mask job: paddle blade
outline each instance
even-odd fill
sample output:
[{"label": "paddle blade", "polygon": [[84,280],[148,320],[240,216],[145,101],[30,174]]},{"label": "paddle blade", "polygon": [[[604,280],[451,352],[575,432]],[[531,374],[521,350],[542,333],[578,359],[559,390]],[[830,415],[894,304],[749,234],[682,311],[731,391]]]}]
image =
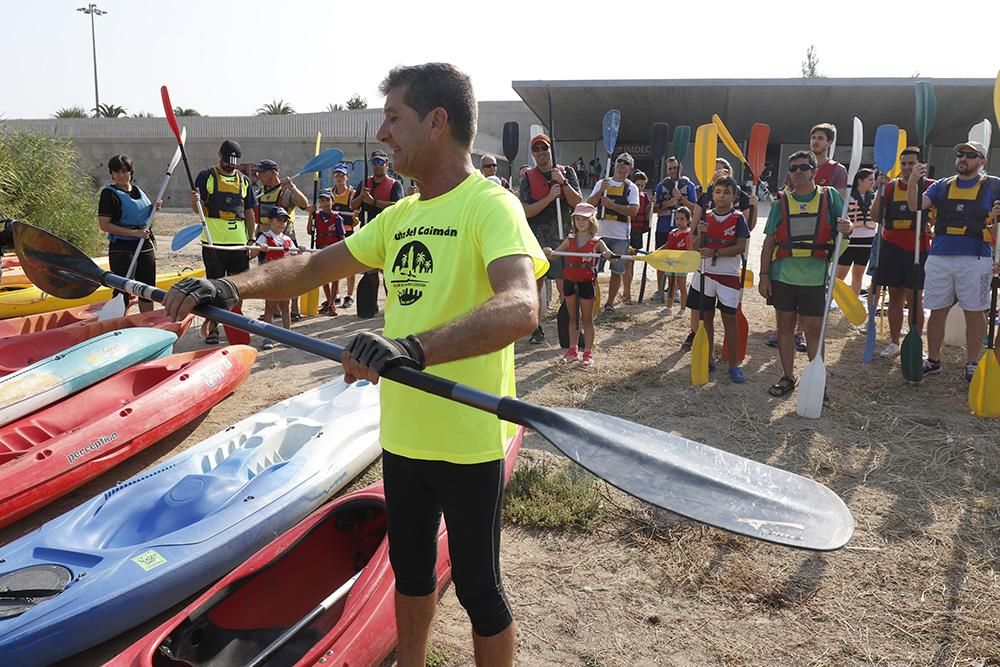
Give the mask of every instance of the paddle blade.
[{"label": "paddle blade", "polygon": [[[849,541],[854,531],[854,520],[844,502],[829,489],[810,479],[642,425],[611,416],[571,408],[539,408],[531,405],[533,415],[524,421],[571,459],[630,495],[690,519],[742,535],[791,547],[823,551],[839,549]],[[505,418],[502,402],[499,416]]]},{"label": "paddle blade", "polygon": [[935,122],[936,116],[936,98],[933,87],[930,82],[923,81],[915,83],[916,108],[915,112],[916,130],[920,146],[926,146],[927,138]]},{"label": "paddle blade", "polygon": [[752,126],[748,148],[748,161],[755,187],[759,182],[765,164],[767,147],[769,141],[770,129],[768,125],[761,123],[756,123]]},{"label": "paddle blade", "polygon": [[989,120],[985,119],[971,128],[967,140],[982,143],[988,152],[991,139],[992,126]]},{"label": "paddle blade", "polygon": [[513,166],[513,161],[515,160],[519,150],[519,124],[515,121],[509,121],[504,123],[502,138],[503,148],[503,152],[509,163]]},{"label": "paddle blade", "polygon": [[202,223],[198,223],[184,228],[177,233],[171,240],[171,250],[175,252],[185,247],[201,235],[202,227]]},{"label": "paddle blade", "polygon": [[902,374],[905,379],[912,382],[918,382],[922,380],[923,374],[923,353],[922,338],[919,331],[912,327],[905,336],[900,349]]},{"label": "paddle blade", "polygon": [[992,349],[987,349],[981,358],[971,381],[968,400],[970,409],[978,416],[988,418],[1000,418],[1000,364],[995,353]]},{"label": "paddle blade", "polygon": [[704,124],[697,129],[695,141],[695,170],[696,176],[703,190],[708,188],[715,170],[715,163],[717,156],[718,130],[714,124]]},{"label": "paddle blade", "polygon": [[161,98],[165,114],[168,124],[178,143],[183,143],[179,126],[174,113],[167,86],[163,85],[161,88]]},{"label": "paddle blade", "polygon": [[[314,156],[319,156],[321,148],[321,132],[317,132],[316,139],[315,143]],[[319,171],[315,171],[313,182],[318,184],[320,173]]]},{"label": "paddle blade", "polygon": [[894,179],[900,174],[901,168],[900,160],[902,151],[907,147],[907,134],[905,130],[900,129],[897,139],[897,143],[896,158],[893,166],[887,174],[890,179]]},{"label": "paddle blade", "polygon": [[620,126],[621,116],[621,112],[616,109],[610,109],[604,116],[602,120],[602,131],[603,145],[606,153],[610,156],[613,154],[617,141]]},{"label": "paddle blade", "polygon": [[717,129],[719,138],[730,153],[742,162],[746,163],[747,161],[741,149],[726,127],[723,121],[717,114],[713,114],[712,119],[713,123]]},{"label": "paddle blade", "polygon": [[691,140],[691,130],[690,126],[684,125],[680,125],[675,128],[671,145],[672,155],[676,157],[679,163],[683,162],[687,154]]},{"label": "paddle blade", "polygon": [[669,125],[664,122],[654,122],[651,128],[651,149],[654,166],[658,165],[665,156],[667,148],[667,143],[669,139]]},{"label": "paddle blade", "polygon": [[859,297],[848,285],[838,278],[834,281],[833,297],[841,311],[848,320],[854,326],[859,326],[864,323],[867,315],[864,306]]},{"label": "paddle blade", "polygon": [[691,368],[691,380],[692,386],[701,386],[707,384],[709,379],[709,342],[707,332],[703,320],[699,325],[692,345]]},{"label": "paddle blade", "polygon": [[181,160],[182,155],[181,146],[186,142],[186,127],[181,129],[181,138],[180,143],[174,153],[166,171],[166,175],[171,175]]},{"label": "paddle blade", "polygon": [[656,270],[677,273],[696,271],[700,266],[701,256],[697,251],[688,251],[665,249],[661,249],[642,255],[635,255],[630,258],[639,261],[645,261]]},{"label": "paddle blade", "polygon": [[797,391],[797,400],[796,413],[803,417],[817,420],[821,415],[826,384],[826,371],[822,356],[818,355],[806,366],[801,375]]},{"label": "paddle blade", "polygon": [[993,99],[995,117],[1000,124],[1000,72],[998,72],[995,83]]},{"label": "paddle blade", "polygon": [[745,274],[743,279],[743,283],[742,287],[745,289],[750,289],[754,287],[755,282],[755,276],[753,271],[749,268],[745,270]]},{"label": "paddle blade", "polygon": [[316,156],[306,163],[298,173],[300,175],[313,172],[321,171],[339,164],[343,159],[343,151],[338,148],[330,148]]},{"label": "paddle blade", "polygon": [[115,295],[103,305],[98,315],[98,321],[106,321],[119,318],[123,316],[125,312],[125,301],[121,296]]},{"label": "paddle blade", "polygon": [[891,124],[883,124],[878,127],[876,131],[874,150],[874,159],[876,168],[881,172],[887,174],[895,163],[898,155],[897,150],[899,134],[899,128]]},{"label": "paddle blade", "polygon": [[[869,364],[873,361],[877,340],[877,336],[875,318],[875,309],[873,306],[870,310],[866,333],[866,340],[863,355],[863,362]],[[871,289],[878,289],[874,285]]]},{"label": "paddle blade", "polygon": [[[74,299],[86,296],[94,292],[100,284],[100,278],[105,272],[82,251],[66,241],[44,230],[24,222],[14,222],[13,227],[13,235],[16,252],[21,261],[21,266],[32,283],[46,293],[64,299]],[[49,262],[54,262],[63,268],[56,269],[49,267]]]},{"label": "paddle blade", "polygon": [[862,121],[857,117],[853,117],[853,129],[851,155],[849,164],[847,184],[853,183],[854,177],[860,169],[863,149],[863,134],[864,134]]},{"label": "paddle blade", "polygon": [[[738,339],[736,351],[736,357],[737,361],[741,362],[745,360],[747,352],[747,345],[749,330],[749,325],[742,308],[742,304],[739,304],[737,312],[737,327]],[[722,357],[728,361],[730,341],[728,334],[724,336],[722,351]]]}]

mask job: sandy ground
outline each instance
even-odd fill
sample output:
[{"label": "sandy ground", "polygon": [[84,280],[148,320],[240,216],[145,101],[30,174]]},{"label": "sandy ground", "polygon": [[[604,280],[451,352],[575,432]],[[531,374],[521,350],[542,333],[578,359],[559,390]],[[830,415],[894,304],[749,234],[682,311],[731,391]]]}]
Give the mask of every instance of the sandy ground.
[{"label": "sandy ground", "polygon": [[[742,538],[696,524],[604,489],[609,518],[592,535],[507,528],[502,548],[506,586],[518,623],[518,665],[968,665],[1000,665],[1000,457],[1000,423],[977,419],[968,412],[958,349],[946,348],[944,373],[915,385],[903,381],[896,361],[861,362],[864,336],[835,312],[831,317],[826,354],[831,401],[818,421],[796,416],[794,398],[774,399],[764,391],[780,374],[775,351],[765,346],[763,334],[773,324],[773,315],[755,291],[746,293],[745,310],[751,329],[746,385],[733,385],[718,371],[704,388],[689,387],[689,356],[678,349],[687,332],[686,319],[665,318],[656,304],[635,305],[598,319],[595,368],[560,367],[553,308],[544,324],[547,340],[543,345],[516,344],[519,394],[535,403],[578,407],[622,417],[806,475],[827,484],[845,499],[857,520],[857,534],[845,550],[824,554],[795,551]],[[251,378],[238,391],[192,425],[33,516],[0,532],[2,545],[115,483],[265,406],[338,375],[336,365],[281,347],[260,354]],[[468,624],[451,588],[441,601],[431,645],[439,664],[466,665],[472,661]],[[381,327],[381,319],[360,320],[352,313],[304,320],[295,330],[340,343],[364,328]],[[100,664],[152,628],[164,615],[65,663],[63,667]],[[521,458],[547,458],[559,466],[565,464],[540,437],[531,434]],[[160,266],[197,265],[197,248],[175,255],[160,250]],[[161,237],[194,220],[190,216],[163,214],[158,223]],[[193,329],[177,344],[180,351],[203,346]],[[247,312],[255,317],[261,307],[250,303]]]}]

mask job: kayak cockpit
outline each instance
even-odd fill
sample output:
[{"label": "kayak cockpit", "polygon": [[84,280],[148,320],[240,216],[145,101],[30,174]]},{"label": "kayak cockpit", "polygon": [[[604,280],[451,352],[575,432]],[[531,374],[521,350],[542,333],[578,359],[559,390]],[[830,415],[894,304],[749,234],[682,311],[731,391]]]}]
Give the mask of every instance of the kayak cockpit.
[{"label": "kayak cockpit", "polygon": [[[385,503],[371,498],[361,498],[334,509],[271,562],[218,592],[203,606],[192,613],[161,642],[152,663],[156,667],[183,665],[194,667],[224,666],[248,663],[286,630],[303,618],[331,593],[365,568],[382,544],[386,530]],[[302,657],[338,623],[348,599],[346,595],[294,637],[267,662],[273,665],[290,665]]]}]

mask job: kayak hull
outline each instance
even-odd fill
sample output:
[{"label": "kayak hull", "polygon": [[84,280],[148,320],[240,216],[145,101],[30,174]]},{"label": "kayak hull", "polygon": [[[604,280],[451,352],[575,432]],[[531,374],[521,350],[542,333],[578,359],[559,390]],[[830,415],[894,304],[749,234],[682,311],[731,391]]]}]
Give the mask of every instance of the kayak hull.
[{"label": "kayak hull", "polygon": [[[247,560],[180,612],[107,663],[105,667],[171,667],[182,664],[200,667],[246,664],[286,629],[298,621],[363,566],[363,570],[345,598],[290,641],[286,649],[277,653],[268,664],[361,667],[380,664],[398,644],[394,604],[395,583],[385,536],[385,502],[382,481],[332,500]],[[451,577],[447,528],[442,521],[438,539],[437,574],[439,593]],[[507,446],[505,472],[509,480],[523,438],[523,427]],[[280,582],[281,597],[275,595],[276,583]]]},{"label": "kayak hull", "polygon": [[177,338],[176,333],[144,327],[110,332],[86,341],[20,369],[0,378],[0,425],[5,425],[57,401],[137,363],[171,354],[172,347]]},{"label": "kayak hull", "polygon": [[[25,273],[18,260],[16,264],[10,264],[4,263],[0,276],[0,287],[25,287],[33,285]],[[109,268],[109,258],[106,256],[93,259],[94,263],[106,270]]]},{"label": "kayak hull", "polygon": [[139,364],[118,373],[62,401],[0,429],[0,528],[24,517],[108,470],[195,419],[235,390],[249,375],[257,354],[255,348],[240,346],[180,354]]},{"label": "kayak hull", "polygon": [[6,667],[43,666],[93,646],[141,623],[209,585],[314,510],[372,462],[380,452],[378,437],[378,387],[365,382],[348,386],[340,378],[252,416],[77,507],[0,550],[0,585],[30,566],[62,568],[72,579],[60,593],[13,606],[0,597],[0,651]]},{"label": "kayak hull", "polygon": [[[95,321],[104,305],[103,303],[90,304],[61,309],[48,312],[0,320],[0,340],[9,337],[55,329],[79,323]],[[126,312],[137,303],[137,299],[132,297]]]},{"label": "kayak hull", "polygon": [[[112,297],[112,290],[105,287],[98,287],[92,294],[76,299],[62,299],[48,294],[34,286],[29,287],[15,288],[0,291],[0,319],[24,316],[106,301]],[[197,269],[157,274],[156,286],[165,290],[185,277],[205,277],[204,269]]]},{"label": "kayak hull", "polygon": [[25,334],[0,340],[0,376],[4,376],[83,342],[112,331],[141,327],[161,329],[172,332],[179,338],[185,333],[195,316],[190,315],[183,320],[175,322],[169,318],[163,309],[101,321],[95,319],[49,330]]}]

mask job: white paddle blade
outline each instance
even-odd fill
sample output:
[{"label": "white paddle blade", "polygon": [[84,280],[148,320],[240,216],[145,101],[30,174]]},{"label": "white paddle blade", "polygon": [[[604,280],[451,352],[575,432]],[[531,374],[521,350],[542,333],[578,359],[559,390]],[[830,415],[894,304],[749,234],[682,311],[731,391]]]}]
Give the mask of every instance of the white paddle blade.
[{"label": "white paddle blade", "polygon": [[797,393],[797,404],[796,413],[804,418],[817,419],[821,416],[826,383],[826,370],[822,359],[819,355],[805,367],[801,375]]},{"label": "white paddle blade", "polygon": [[125,304],[124,300],[120,295],[116,295],[104,304],[98,314],[98,321],[106,321],[118,318],[124,316],[125,312]]},{"label": "white paddle blade", "polygon": [[863,144],[863,125],[861,120],[856,115],[853,119],[853,125],[852,146],[848,172],[848,183],[853,182],[854,177],[860,169],[862,156]]},{"label": "white paddle blade", "polygon": [[985,119],[972,127],[969,132],[968,141],[982,143],[988,152],[991,138],[992,128],[990,121]]}]

